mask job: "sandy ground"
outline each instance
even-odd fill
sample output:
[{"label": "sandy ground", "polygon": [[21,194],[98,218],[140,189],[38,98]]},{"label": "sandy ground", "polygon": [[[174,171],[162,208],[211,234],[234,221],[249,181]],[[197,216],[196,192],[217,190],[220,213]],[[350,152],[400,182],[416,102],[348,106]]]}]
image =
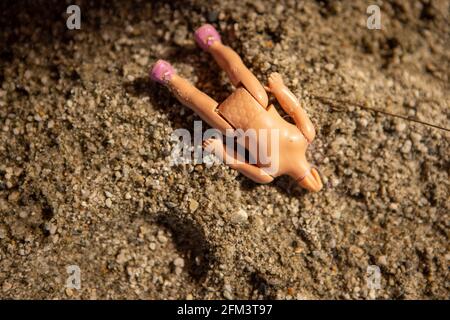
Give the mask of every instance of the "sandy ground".
[{"label": "sandy ground", "polygon": [[[449,61],[449,1],[315,1],[294,1],[278,2],[231,0],[225,1],[175,1],[171,3],[142,1],[79,1],[82,13],[81,30],[66,29],[65,1],[1,1],[0,8],[0,298],[166,299],[259,298],[301,299],[318,298],[449,299],[449,132],[365,110],[353,104],[372,107],[449,128]],[[169,136],[177,127],[193,131],[193,122],[200,118],[179,104],[167,90],[148,81],[148,69],[158,57],[173,62],[177,71],[220,102],[233,89],[208,55],[195,46],[192,30],[208,21],[221,30],[224,42],[234,48],[263,82],[271,71],[279,71],[303,103],[317,129],[317,136],[307,155],[320,168],[326,187],[315,195],[296,188],[288,177],[267,185],[258,185],[221,164],[209,168],[203,164],[168,165],[172,147]],[[378,2],[381,6],[382,30],[366,29],[367,5]],[[81,271],[81,290],[66,288],[67,266],[78,265]],[[367,266],[379,266],[381,273],[380,289],[367,287]]]}]

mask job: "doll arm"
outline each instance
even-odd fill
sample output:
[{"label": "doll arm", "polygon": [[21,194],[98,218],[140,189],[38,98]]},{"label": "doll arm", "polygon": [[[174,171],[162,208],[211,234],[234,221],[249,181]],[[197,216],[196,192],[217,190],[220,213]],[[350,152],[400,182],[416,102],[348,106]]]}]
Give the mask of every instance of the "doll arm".
[{"label": "doll arm", "polygon": [[284,84],[280,74],[276,73],[272,73],[269,77],[268,82],[268,87],[265,88],[274,95],[281,106],[286,113],[295,121],[296,125],[306,138],[308,142],[312,142],[315,136],[315,130],[313,125],[311,121],[305,111],[296,97]]},{"label": "doll arm", "polygon": [[268,98],[263,86],[254,75],[244,64],[242,60],[236,52],[229,47],[224,45],[219,42],[216,42],[210,46],[209,50],[221,68],[225,70],[235,88],[240,85],[246,88],[249,92],[263,107],[267,107],[268,103]]},{"label": "doll arm", "polygon": [[214,154],[218,158],[225,164],[241,173],[252,180],[258,183],[269,183],[273,181],[273,177],[260,168],[254,165],[238,160],[236,156],[228,153],[225,147],[222,142],[218,139],[211,138],[204,141],[203,146],[206,152]]}]

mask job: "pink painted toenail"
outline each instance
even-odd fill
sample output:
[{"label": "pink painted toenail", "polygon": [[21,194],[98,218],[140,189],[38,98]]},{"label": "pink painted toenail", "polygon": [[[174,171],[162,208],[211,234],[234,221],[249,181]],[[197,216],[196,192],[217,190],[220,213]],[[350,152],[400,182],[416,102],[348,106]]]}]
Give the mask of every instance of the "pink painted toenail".
[{"label": "pink painted toenail", "polygon": [[175,72],[174,68],[171,65],[171,64],[166,61],[162,60],[158,60],[153,66],[150,72],[150,77],[152,80],[164,85],[169,81]]},{"label": "pink painted toenail", "polygon": [[213,26],[209,24],[205,24],[199,28],[195,31],[195,39],[198,44],[203,50],[207,51],[209,47],[210,46],[216,41],[221,41],[221,37],[217,31]]}]

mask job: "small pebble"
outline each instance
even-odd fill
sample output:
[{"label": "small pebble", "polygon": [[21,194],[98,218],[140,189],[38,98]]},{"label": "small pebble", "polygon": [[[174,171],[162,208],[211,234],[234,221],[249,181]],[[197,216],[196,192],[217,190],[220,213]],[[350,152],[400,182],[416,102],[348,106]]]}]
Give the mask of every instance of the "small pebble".
[{"label": "small pebble", "polygon": [[331,71],[334,70],[335,67],[334,64],[330,63],[326,64],[324,67],[327,71]]},{"label": "small pebble", "polygon": [[190,199],[189,208],[191,212],[195,212],[198,208],[199,207],[199,203],[196,200],[192,199],[191,201]]},{"label": "small pebble", "polygon": [[108,208],[111,208],[112,206],[112,200],[109,198],[107,198],[105,202],[105,206]]},{"label": "small pebble", "polygon": [[277,4],[275,8],[275,13],[276,15],[280,15],[282,14],[284,10],[284,6],[280,4]]},{"label": "small pebble", "polygon": [[405,154],[410,153],[412,145],[412,142],[409,140],[407,140],[404,144],[401,149],[401,152]]},{"label": "small pebble", "polygon": [[158,241],[162,243],[166,243],[168,241],[167,237],[161,234],[160,233],[157,237]]},{"label": "small pebble", "polygon": [[6,230],[2,227],[0,227],[0,239],[4,239],[6,236]]},{"label": "small pebble", "polygon": [[106,197],[108,198],[112,198],[113,196],[110,192],[106,191],[104,192]]},{"label": "small pebble", "polygon": [[72,289],[68,288],[65,289],[65,295],[66,293],[67,297],[71,297],[73,296],[73,292]]},{"label": "small pebble", "polygon": [[128,255],[126,250],[122,249],[119,253],[116,258],[116,261],[117,263],[122,265],[123,264],[129,260],[131,260],[130,259],[129,255]]},{"label": "small pebble", "polygon": [[8,201],[12,202],[16,202],[19,198],[20,197],[20,193],[17,191],[15,191],[11,193],[8,197]]},{"label": "small pebble", "polygon": [[405,123],[406,122],[401,121],[403,122],[396,123],[398,124],[395,127],[396,131],[400,133],[401,132],[403,132],[406,128],[407,127]]},{"label": "small pebble", "polygon": [[2,286],[2,288],[3,292],[7,292],[12,288],[12,284],[8,282],[4,282]]},{"label": "small pebble", "polygon": [[28,216],[28,212],[24,210],[23,210],[19,212],[19,217],[23,219],[27,218]]},{"label": "small pebble", "polygon": [[224,289],[223,294],[224,298],[228,300],[232,300],[233,298],[232,292],[232,288],[229,284],[225,284],[227,285],[224,285]]},{"label": "small pebble", "polygon": [[48,230],[51,235],[54,235],[56,233],[57,229],[57,225],[53,224],[51,224],[48,229]]},{"label": "small pebble", "polygon": [[266,6],[263,2],[259,1],[255,1],[254,0],[253,5],[257,13],[261,14],[265,12],[266,10]]},{"label": "small pebble", "polygon": [[174,263],[174,265],[181,268],[184,267],[184,259],[182,258],[176,258],[173,263]]},{"label": "small pebble", "polygon": [[379,256],[377,260],[377,263],[382,266],[386,266],[387,264],[387,257],[384,255],[380,256]]},{"label": "small pebble", "polygon": [[231,222],[236,223],[242,223],[247,221],[248,220],[248,216],[247,212],[243,209],[239,209],[238,211],[232,214],[231,218]]},{"label": "small pebble", "polygon": [[176,275],[180,275],[182,272],[183,271],[181,267],[175,267],[175,273]]}]

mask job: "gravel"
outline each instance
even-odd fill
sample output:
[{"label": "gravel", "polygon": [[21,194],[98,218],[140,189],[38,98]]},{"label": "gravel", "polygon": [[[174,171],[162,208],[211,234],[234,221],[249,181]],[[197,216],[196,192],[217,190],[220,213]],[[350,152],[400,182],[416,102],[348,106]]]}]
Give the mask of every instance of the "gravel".
[{"label": "gravel", "polygon": [[[448,1],[382,1],[382,30],[365,29],[367,1],[188,1],[178,2],[124,1],[105,4],[79,0],[82,13],[81,30],[66,30],[64,1],[36,1],[27,9],[22,2],[1,1],[0,8],[0,205],[0,299],[264,299],[445,299],[449,298],[448,271],[449,215],[449,133],[438,129],[365,110],[354,103],[448,127],[450,115]],[[318,132],[307,156],[319,168],[325,184],[324,190],[315,194],[298,189],[289,178],[280,178],[268,185],[258,185],[225,166],[188,163],[171,166],[172,131],[184,127],[191,133],[198,116],[180,105],[170,92],[148,80],[148,69],[159,57],[172,62],[179,73],[218,101],[225,99],[232,87],[208,55],[195,46],[192,29],[209,21],[219,29],[224,42],[234,48],[262,82],[271,71],[281,72],[287,84],[301,100]],[[80,266],[81,290],[65,288],[68,265]],[[381,289],[367,288],[367,267],[380,266]]]}]

